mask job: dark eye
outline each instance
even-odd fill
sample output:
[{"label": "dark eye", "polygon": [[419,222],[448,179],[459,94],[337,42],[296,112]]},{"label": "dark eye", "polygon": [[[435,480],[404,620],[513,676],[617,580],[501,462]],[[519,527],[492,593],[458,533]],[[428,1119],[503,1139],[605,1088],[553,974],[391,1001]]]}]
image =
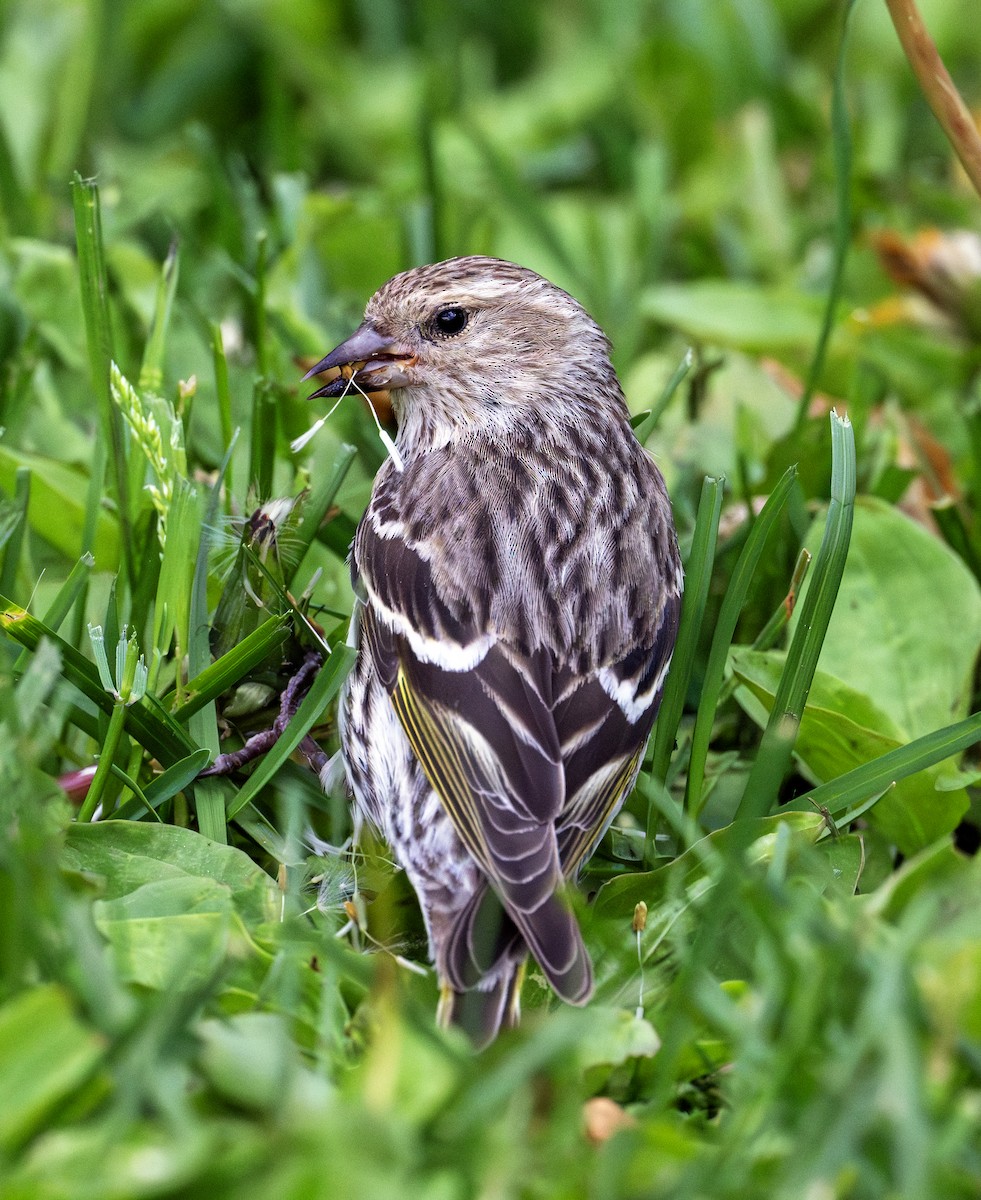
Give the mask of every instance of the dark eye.
[{"label": "dark eye", "polygon": [[458,306],[448,306],[437,311],[432,318],[431,325],[432,331],[439,336],[449,337],[457,335],[466,327],[469,317],[467,310]]}]

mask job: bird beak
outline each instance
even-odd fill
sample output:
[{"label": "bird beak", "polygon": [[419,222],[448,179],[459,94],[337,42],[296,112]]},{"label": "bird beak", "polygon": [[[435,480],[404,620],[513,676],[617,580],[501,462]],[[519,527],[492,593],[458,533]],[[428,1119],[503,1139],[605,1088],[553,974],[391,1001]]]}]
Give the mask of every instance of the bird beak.
[{"label": "bird beak", "polygon": [[312,393],[309,398],[341,396],[352,383],[361,391],[374,392],[409,386],[412,381],[406,372],[417,362],[415,354],[383,334],[366,321],[347,339],[322,359],[304,377],[304,381],[327,371],[339,372],[324,385]]}]

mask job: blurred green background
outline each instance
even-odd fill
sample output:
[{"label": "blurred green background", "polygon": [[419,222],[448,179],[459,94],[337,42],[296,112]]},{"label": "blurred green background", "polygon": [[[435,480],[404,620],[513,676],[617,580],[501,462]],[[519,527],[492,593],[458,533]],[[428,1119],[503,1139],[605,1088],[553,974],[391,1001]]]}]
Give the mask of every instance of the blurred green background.
[{"label": "blurred green background", "polygon": [[[212,468],[221,458],[208,322],[222,322],[233,373],[236,423],[247,423],[255,371],[294,392],[298,356],[319,356],[350,330],[370,293],[398,269],[456,254],[489,253],[523,262],[578,295],[608,332],[634,409],[649,408],[689,344],[697,344],[698,370],[664,420],[657,448],[684,519],[705,472],[743,478],[752,490],[774,482],[770,446],[794,424],[795,390],[807,372],[832,269],[836,188],[828,106],[844,6],[819,0],[692,0],[578,4],[464,3],[115,3],[7,0],[0,15],[0,352],[4,370],[3,418],[8,444],[84,464],[93,420],[74,270],[68,181],[76,169],[100,185],[119,365],[134,376],[151,321],[159,266],[175,238],[181,250],[176,312],[166,343],[165,387],[195,375],[198,390],[188,439],[193,461]],[[863,0],[854,9],[846,69],[853,138],[852,240],[835,338],[820,386],[834,398],[853,399],[858,426],[877,402],[896,398],[940,433],[956,463],[971,450],[954,414],[974,364],[975,343],[954,337],[868,318],[872,307],[895,290],[872,248],[872,232],[971,225],[977,209],[904,59],[882,2]],[[968,99],[981,89],[973,0],[927,0],[923,15]],[[281,425],[293,436],[304,426],[305,408],[286,402]],[[827,445],[808,479],[813,492],[827,479]],[[336,420],[337,439],[358,434]]]},{"label": "blurred green background", "polygon": [[[0,0],[0,592],[40,614],[57,607],[89,531],[95,566],[61,633],[90,660],[86,620],[134,624],[148,654],[173,577],[154,576],[157,542],[145,463],[130,446],[132,543],[107,480],[107,417],[92,372],[70,186],[75,171],[99,186],[111,354],[156,412],[172,415],[186,453],[175,481],[189,562],[209,536],[226,548],[207,571],[206,611],[233,592],[236,533],[256,502],[329,479],[349,443],[357,450],[292,590],[316,579],[314,610],[336,644],[350,608],[345,548],[384,453],[367,410],[347,403],[299,455],[288,446],[315,418],[299,376],[356,325],[368,296],[397,270],[452,255],[485,252],[525,263],[575,294],[607,330],[632,411],[654,408],[689,349],[693,367],[667,401],[648,444],[668,480],[686,553],[704,476],[726,476],[722,528],[670,785],[678,801],[713,623],[759,504],[795,461],[800,483],[757,570],[735,641],[749,643],[785,597],[798,548],[829,497],[832,404],[855,424],[860,494],[852,556],[792,782],[803,789],[976,710],[981,610],[981,257],[977,204],[914,80],[881,0],[853,5],[842,72],[850,138],[831,119],[846,5],[836,0],[548,0],[544,3],[365,0]],[[338,940],[355,887],[387,895],[386,945],[419,959],[418,918],[387,863],[308,862],[296,843],[306,817],[337,842],[349,829],[342,796],[326,802],[295,766],[225,827],[228,794],[216,794],[211,842],[200,836],[206,789],[157,804],[167,819],[78,824],[52,779],[91,764],[106,736],[106,718],[68,689],[72,657],[43,648],[29,662],[5,639],[0,691],[0,1189],[5,1197],[436,1197],[968,1197],[981,1187],[981,957],[978,770],[939,769],[888,793],[865,825],[832,838],[816,812],[760,824],[749,871],[733,865],[731,822],[751,765],[777,660],[738,647],[731,690],[714,723],[701,825],[676,828],[655,872],[637,847],[651,803],[649,770],[599,857],[592,883],[613,880],[584,922],[601,989],[587,1011],[554,1010],[532,979],[526,1024],[475,1061],[460,1041],[432,1029],[433,981]],[[981,107],[981,31],[976,0],[921,0],[922,14],[967,102]],[[222,516],[205,510],[228,441],[220,363],[227,360],[234,446]],[[166,628],[156,698],[178,713],[183,653]],[[837,256],[847,249],[827,357],[813,365]],[[122,761],[146,787],[156,769],[131,727]],[[202,710],[185,722],[197,745],[218,739],[216,716]],[[644,946],[627,928],[636,897],[652,909]],[[595,1100],[610,1101],[620,1134],[597,1133]],[[158,343],[161,271],[177,282]]]}]

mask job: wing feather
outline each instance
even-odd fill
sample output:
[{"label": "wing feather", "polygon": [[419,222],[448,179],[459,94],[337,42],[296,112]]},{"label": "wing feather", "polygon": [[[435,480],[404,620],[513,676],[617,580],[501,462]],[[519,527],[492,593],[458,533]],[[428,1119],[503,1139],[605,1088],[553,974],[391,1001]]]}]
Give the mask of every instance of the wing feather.
[{"label": "wing feather", "polygon": [[576,875],[633,785],[656,711],[677,624],[678,596],[668,591],[656,622],[644,617],[632,642],[618,634],[616,655],[591,664],[559,662],[549,647],[499,633],[479,604],[458,593],[451,600],[435,582],[425,547],[406,539],[403,530],[383,534],[368,515],[359,529],[354,558],[365,590],[362,634],[414,753],[461,840],[488,880],[490,891],[470,899],[448,941],[449,982],[458,989],[469,987],[522,938],[555,988],[565,999],[581,1004],[591,994],[591,965],[575,920],[561,896],[564,880]]}]

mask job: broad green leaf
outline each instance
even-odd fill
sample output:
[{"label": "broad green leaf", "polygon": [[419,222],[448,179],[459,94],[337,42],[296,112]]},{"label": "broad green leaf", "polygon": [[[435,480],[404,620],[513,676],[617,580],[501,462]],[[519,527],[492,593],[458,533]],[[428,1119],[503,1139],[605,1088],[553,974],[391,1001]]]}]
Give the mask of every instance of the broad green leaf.
[{"label": "broad green leaf", "polygon": [[206,1122],[184,1122],[178,1138],[173,1130],[148,1118],[121,1122],[99,1121],[77,1124],[36,1141],[24,1161],[7,1174],[4,1196],[13,1200],[133,1200],[138,1197],[191,1195],[187,1186],[215,1164],[224,1146],[217,1126]]},{"label": "broad green leaf", "polygon": [[584,1069],[619,1065],[633,1058],[655,1056],[660,1046],[660,1040],[656,1031],[648,1021],[625,1009],[595,1005],[590,1010],[590,1018],[576,1052],[576,1057]]},{"label": "broad green leaf", "polygon": [[[869,697],[822,671],[816,672],[796,742],[795,753],[816,782],[826,782],[905,744],[908,740],[887,713],[882,712]],[[906,854],[913,853],[953,830],[969,806],[965,790],[938,790],[936,784],[947,768],[942,763],[895,783],[866,814],[869,820]],[[746,711],[762,725],[770,712],[786,654],[742,649],[732,655],[733,671],[759,704],[752,704],[741,688],[736,696]]]},{"label": "broad green leaf", "polygon": [[159,879],[113,900],[97,901],[94,906],[95,923],[112,945],[116,970],[122,979],[160,990],[179,984],[183,988],[199,986],[212,977],[225,959],[234,922],[233,907],[228,889],[216,882],[196,876]]},{"label": "broad green leaf", "polygon": [[[31,499],[28,511],[28,519],[33,530],[69,558],[76,559],[83,550],[83,535],[88,479],[79,471],[63,463],[35,454],[0,445],[0,486],[9,494],[14,494],[17,468],[26,466],[31,472]],[[95,557],[97,570],[114,571],[119,563],[119,532],[117,520],[106,508],[99,511],[92,550]]]},{"label": "broad green leaf", "polygon": [[981,864],[977,857],[966,859],[962,857],[958,878],[950,880],[940,903],[936,892],[933,897],[938,926],[923,946],[916,972],[917,982],[949,1051],[953,1053],[962,1039],[968,1039],[976,1045],[981,1043]]},{"label": "broad green leaf", "polygon": [[932,896],[969,895],[971,890],[966,881],[979,860],[969,858],[957,850],[949,839],[933,844],[906,861],[863,901],[873,918],[897,922],[921,897]]},{"label": "broad green leaf", "polygon": [[0,1137],[0,1150],[9,1150],[34,1133],[53,1109],[77,1090],[99,1062],[105,1051],[103,1039],[83,1026],[76,1016],[68,995],[57,985],[46,985],[26,991],[0,1008]]},{"label": "broad green leaf", "polygon": [[[851,542],[843,580],[820,658],[820,669],[865,695],[892,720],[906,741],[943,727],[967,715],[974,668],[981,642],[981,589],[961,559],[940,540],[882,500],[861,496],[856,502]],[[824,520],[819,519],[806,540],[813,550],[823,534]]]},{"label": "broad green leaf", "polygon": [[821,326],[821,300],[795,292],[780,291],[737,281],[721,280],[701,280],[689,283],[666,284],[649,289],[643,294],[641,302],[644,312],[659,322],[676,328],[694,340],[756,352],[781,349],[806,351],[813,346]]},{"label": "broad green leaf", "polygon": [[199,1062],[206,1076],[221,1096],[237,1106],[255,1111],[281,1115],[285,1106],[297,1101],[308,1107],[323,1108],[330,1094],[328,1082],[301,1066],[298,1049],[292,1037],[288,1021],[280,1013],[262,1012],[245,1012],[226,1019],[206,1019],[197,1026],[196,1033],[202,1044]]},{"label": "broad green leaf", "polygon": [[[662,900],[670,895],[689,892],[718,867],[732,842],[741,841],[734,833],[735,826],[730,825],[699,840],[684,853],[656,870],[625,875],[610,881],[602,886],[592,907],[595,916],[630,922],[636,904],[644,901],[650,911]],[[783,825],[790,831],[790,835],[812,845],[825,825],[819,813],[792,812],[752,820],[754,837],[751,843],[750,860],[764,863],[772,853],[775,840]]]},{"label": "broad green leaf", "polygon": [[273,880],[241,850],[213,842],[194,831],[167,825],[121,821],[108,821],[91,824],[74,824],[68,831],[63,863],[69,868],[102,876],[105,880],[105,897],[109,900],[121,897],[145,884],[164,879],[202,879],[220,884],[236,910],[250,927],[277,918],[279,911],[280,894]]}]

